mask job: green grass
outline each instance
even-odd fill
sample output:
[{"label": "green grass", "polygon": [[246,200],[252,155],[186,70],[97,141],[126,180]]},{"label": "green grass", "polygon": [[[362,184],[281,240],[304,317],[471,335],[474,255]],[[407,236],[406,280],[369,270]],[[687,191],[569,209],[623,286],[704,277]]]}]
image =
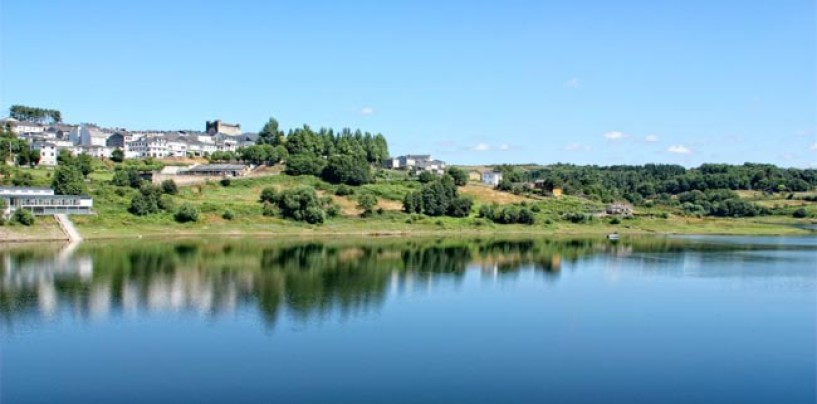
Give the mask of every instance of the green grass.
[{"label": "green grass", "polygon": [[[591,213],[600,211],[605,206],[600,202],[574,197],[527,199],[524,203],[530,208],[537,207],[536,225],[500,225],[476,217],[479,206],[493,201],[477,199],[471,216],[467,218],[433,217],[406,214],[393,210],[364,219],[354,216],[332,218],[322,225],[313,225],[261,215],[262,205],[257,201],[261,192],[266,186],[281,189],[302,185],[312,186],[328,195],[333,195],[336,187],[312,176],[295,177],[279,175],[233,180],[230,186],[225,187],[216,182],[179,188],[179,194],[171,197],[175,206],[190,202],[199,209],[201,218],[197,223],[178,224],[174,221],[172,211],[143,216],[129,214],[130,200],[138,190],[110,185],[111,170],[97,170],[89,176],[88,187],[93,198],[96,215],[72,217],[85,238],[160,237],[172,236],[229,235],[267,236],[282,235],[355,234],[414,234],[418,235],[461,234],[601,234],[616,231],[629,234],[674,233],[718,234],[809,234],[793,225],[808,223],[816,219],[792,219],[790,212],[797,207],[787,206],[776,211],[776,215],[753,218],[697,218],[683,216],[678,208],[660,206],[651,208],[637,207],[634,218],[621,220],[619,224],[610,224],[610,219],[596,218],[585,224],[574,224],[562,219],[566,213]],[[382,200],[401,201],[408,192],[419,189],[420,184],[403,176],[388,174],[388,178],[357,188],[355,193],[370,192]],[[0,236],[29,238],[38,231],[46,237],[61,237],[54,221],[39,220],[31,229],[20,226],[0,226]],[[35,185],[46,186],[50,184],[50,168],[24,169],[34,177]],[[817,217],[817,204],[809,202],[804,205],[813,217]],[[227,209],[234,213],[234,220],[226,220],[221,217]],[[668,219],[659,218],[663,213],[670,214]]]}]

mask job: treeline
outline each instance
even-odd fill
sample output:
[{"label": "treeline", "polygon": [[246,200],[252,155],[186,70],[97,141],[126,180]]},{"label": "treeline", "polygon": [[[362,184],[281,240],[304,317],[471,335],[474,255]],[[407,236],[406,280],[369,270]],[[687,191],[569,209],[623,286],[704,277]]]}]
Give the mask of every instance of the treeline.
[{"label": "treeline", "polygon": [[756,190],[768,192],[799,192],[811,190],[817,187],[817,170],[811,169],[782,168],[769,164],[747,163],[742,165],[714,164],[705,164],[695,168],[687,169],[679,165],[649,164],[641,166],[581,166],[561,164],[527,170],[512,166],[499,166],[498,169],[503,172],[503,187],[513,190],[513,184],[541,180],[546,190],[561,188],[564,194],[582,196],[606,202],[625,199],[633,203],[639,203],[645,199],[653,199],[668,195],[676,195],[695,190],[703,192],[714,190]]},{"label": "treeline", "polygon": [[62,122],[61,112],[59,110],[25,106],[21,105],[12,105],[9,109],[9,115],[10,117],[20,121],[24,121],[42,123],[57,123]]},{"label": "treeline", "polygon": [[388,144],[383,134],[373,134],[359,130],[343,129],[337,132],[332,129],[324,128],[314,131],[308,126],[289,130],[286,134],[280,130],[278,122],[272,117],[259,133],[256,145],[242,148],[235,152],[215,152],[210,157],[210,161],[229,161],[238,160],[257,165],[273,165],[282,162],[286,163],[286,173],[290,175],[314,175],[334,184],[360,185],[372,182],[371,165],[379,164],[389,157]]},{"label": "treeline", "polygon": [[345,128],[337,132],[330,128],[322,128],[317,131],[312,130],[309,126],[305,125],[300,128],[291,129],[285,134],[279,128],[279,123],[272,117],[259,133],[257,144],[262,145],[268,144],[274,146],[282,145],[286,148],[290,156],[301,155],[306,155],[314,157],[329,157],[333,155],[348,155],[372,163],[379,163],[386,160],[389,156],[388,145],[385,137],[381,134],[375,134],[364,132],[359,129],[353,131],[349,128]]}]

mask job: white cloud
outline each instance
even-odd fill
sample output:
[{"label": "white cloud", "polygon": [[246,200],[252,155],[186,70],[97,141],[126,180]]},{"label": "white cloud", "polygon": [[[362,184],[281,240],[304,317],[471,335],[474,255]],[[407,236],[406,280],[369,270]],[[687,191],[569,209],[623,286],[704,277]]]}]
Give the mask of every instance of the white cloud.
[{"label": "white cloud", "polygon": [[510,146],[507,144],[502,144],[499,148],[499,150],[506,151],[510,149]]},{"label": "white cloud", "polygon": [[582,85],[580,79],[574,77],[570,79],[564,83],[564,86],[568,88],[578,88]]},{"label": "white cloud", "polygon": [[645,141],[648,142],[654,143],[659,141],[659,136],[655,135],[648,135],[645,137]]},{"label": "white cloud", "polygon": [[817,142],[813,144],[809,147],[809,150],[816,151],[817,151]]},{"label": "white cloud", "polygon": [[491,150],[491,146],[485,143],[480,143],[471,148],[474,151],[482,152]]},{"label": "white cloud", "polygon": [[372,107],[370,107],[366,106],[368,107],[363,107],[360,111],[361,114],[364,115],[373,115],[375,111],[374,110]]},{"label": "white cloud", "polygon": [[604,137],[610,140],[619,140],[628,137],[628,135],[623,133],[624,132],[616,131],[611,131],[603,134],[603,138]]},{"label": "white cloud", "polygon": [[692,150],[682,145],[672,145],[666,150],[671,153],[682,154],[691,154]]}]

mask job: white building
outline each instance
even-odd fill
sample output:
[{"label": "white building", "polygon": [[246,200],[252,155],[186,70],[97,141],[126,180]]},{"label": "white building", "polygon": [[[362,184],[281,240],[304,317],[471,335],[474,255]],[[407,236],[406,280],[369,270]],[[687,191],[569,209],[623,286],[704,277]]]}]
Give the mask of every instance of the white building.
[{"label": "white building", "polygon": [[14,134],[19,135],[26,133],[40,133],[44,132],[45,128],[44,126],[37,123],[32,122],[20,121],[16,119],[12,118],[8,118],[0,122],[3,126],[8,125]]},{"label": "white building", "polygon": [[126,157],[131,158],[144,158],[148,157],[161,158],[168,157],[169,153],[168,146],[168,142],[166,138],[162,136],[145,136],[127,143],[127,150]]},{"label": "white building", "polygon": [[490,171],[482,173],[482,182],[489,185],[496,186],[501,182],[503,177],[501,172]]},{"label": "white building", "polygon": [[79,146],[106,146],[107,139],[110,135],[95,127],[84,125],[80,125],[69,133],[69,140]]},{"label": "white building", "polygon": [[57,166],[57,158],[59,150],[57,146],[54,142],[46,141],[35,141],[30,144],[30,150],[38,150],[40,154],[40,158],[39,165],[44,166]]},{"label": "white building", "polygon": [[109,147],[103,146],[75,146],[72,151],[75,156],[82,154],[86,154],[92,157],[103,159],[109,159],[114,149]]}]

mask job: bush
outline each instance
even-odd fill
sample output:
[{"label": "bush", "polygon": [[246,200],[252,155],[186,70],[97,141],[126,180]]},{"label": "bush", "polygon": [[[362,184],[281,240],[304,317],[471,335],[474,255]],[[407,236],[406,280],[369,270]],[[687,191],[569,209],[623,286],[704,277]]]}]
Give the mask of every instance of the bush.
[{"label": "bush", "polygon": [[180,223],[194,222],[198,221],[199,217],[199,213],[195,206],[189,203],[185,203],[175,212],[174,217],[175,220]]},{"label": "bush", "polygon": [[618,217],[614,217],[608,222],[612,225],[617,225],[621,223],[620,219]]},{"label": "bush", "polygon": [[321,176],[325,181],[336,184],[362,185],[371,182],[370,166],[366,160],[362,158],[357,158],[347,155],[336,155],[329,158],[326,166],[322,171]]},{"label": "bush", "polygon": [[564,219],[577,224],[586,223],[592,221],[592,216],[587,214],[579,213],[570,213],[563,215]]},{"label": "bush", "polygon": [[429,171],[422,171],[418,176],[418,180],[422,183],[429,183],[437,179],[436,175]]},{"label": "bush", "polygon": [[535,217],[533,213],[530,209],[526,208],[521,208],[518,215],[517,219],[517,223],[522,224],[533,225],[535,222]]},{"label": "bush", "polygon": [[314,188],[306,186],[301,186],[285,190],[275,196],[274,202],[283,217],[299,221],[305,221],[311,224],[316,224],[323,223],[325,217],[325,213],[322,208],[321,203],[316,194]]},{"label": "bush", "polygon": [[341,212],[341,208],[339,205],[335,204],[331,204],[327,207],[326,211],[326,215],[331,218],[337,217],[340,216]]},{"label": "bush", "polygon": [[263,189],[261,194],[260,197],[260,202],[262,202],[275,203],[275,202],[277,198],[277,190],[272,187],[268,187]]},{"label": "bush", "polygon": [[358,203],[357,207],[363,210],[361,214],[362,217],[367,217],[372,216],[373,210],[377,203],[377,199],[374,195],[370,194],[363,194],[358,197]]},{"label": "bush", "polygon": [[166,195],[161,195],[158,199],[158,201],[157,205],[159,209],[166,211],[171,211],[175,208],[175,204],[173,200],[170,196]]},{"label": "bush", "polygon": [[471,212],[473,204],[473,200],[469,198],[465,197],[458,197],[452,200],[448,208],[447,213],[448,216],[457,217],[468,217]]},{"label": "bush", "polygon": [[422,206],[423,208],[422,200],[422,196],[420,192],[410,192],[404,197],[403,204],[403,208],[404,212],[412,214],[413,213],[422,213]]},{"label": "bush", "polygon": [[162,194],[159,188],[145,182],[140,188],[139,193],[132,198],[131,205],[129,210],[133,215],[142,216],[158,212],[167,201],[161,202],[161,196]]},{"label": "bush", "polygon": [[795,218],[805,218],[808,216],[808,212],[803,208],[799,208],[792,213],[792,216]]},{"label": "bush", "polygon": [[222,215],[222,218],[229,221],[234,219],[235,215],[233,211],[228,209],[227,210],[226,209]]},{"label": "bush", "polygon": [[494,217],[495,211],[498,207],[493,205],[483,205],[479,207],[478,216],[481,218],[485,218],[493,221]]},{"label": "bush", "polygon": [[52,183],[55,194],[60,195],[81,195],[87,192],[86,190],[83,176],[81,171],[76,167],[69,165],[57,167]]},{"label": "bush", "polygon": [[33,213],[26,209],[17,209],[12,217],[12,221],[13,221],[22,225],[29,226],[34,224],[35,220]]},{"label": "bush", "polygon": [[229,187],[231,184],[231,179],[229,178],[222,178],[220,181],[220,185],[224,187]]},{"label": "bush", "polygon": [[340,184],[337,188],[335,192],[335,195],[340,196],[346,196],[353,195],[354,193],[354,188],[344,184]]},{"label": "bush", "polygon": [[277,210],[274,204],[269,202],[265,202],[262,209],[262,215],[265,216],[272,217],[276,215],[277,214]]},{"label": "bush", "polygon": [[166,180],[162,181],[162,193],[169,195],[175,195],[179,193],[179,187],[176,186],[176,181],[170,180]]}]

